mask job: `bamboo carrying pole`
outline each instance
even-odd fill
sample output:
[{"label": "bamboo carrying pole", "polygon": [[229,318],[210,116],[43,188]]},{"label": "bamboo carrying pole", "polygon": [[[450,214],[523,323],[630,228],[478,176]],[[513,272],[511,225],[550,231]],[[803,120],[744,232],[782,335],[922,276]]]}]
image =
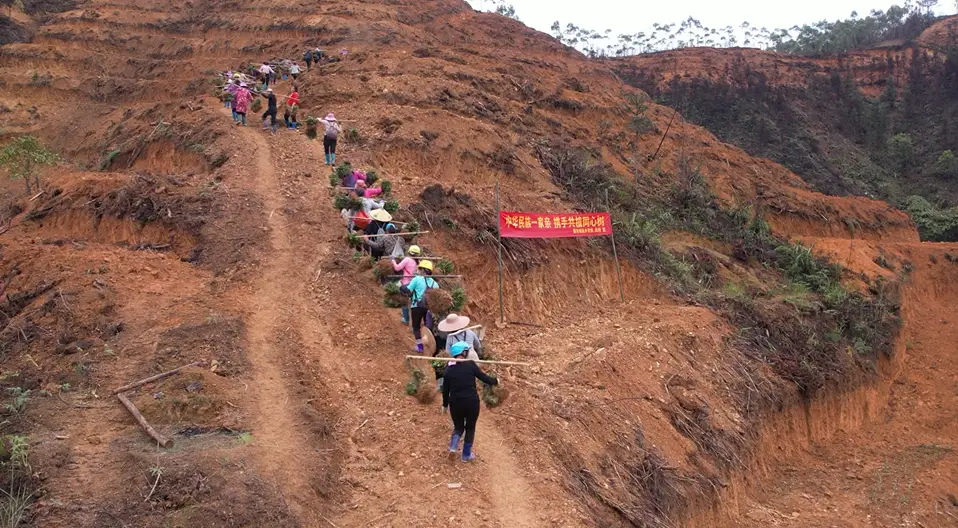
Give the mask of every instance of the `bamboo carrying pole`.
[{"label": "bamboo carrying pole", "polygon": [[413,260],[443,260],[445,257],[432,256],[428,256],[424,257],[420,256],[417,257],[413,256],[405,255],[402,257],[390,257],[384,256],[379,258],[378,260],[394,260],[392,259],[401,260],[404,258],[409,258]]},{"label": "bamboo carrying pole", "polygon": [[[401,236],[411,235],[415,235],[428,234],[430,231],[419,231],[417,232],[398,232],[393,234]],[[386,236],[384,235],[363,235],[357,237],[363,239],[381,236]],[[386,223],[391,223],[389,222],[383,222]]]},{"label": "bamboo carrying pole", "polygon": [[[350,220],[370,220],[370,218],[368,217],[349,217]],[[408,223],[404,222],[392,221],[392,220],[386,223],[389,223],[399,225],[408,225]],[[400,232],[395,234],[404,234]]]},{"label": "bamboo carrying pole", "polygon": [[146,420],[131,401],[124,394],[120,393],[116,395],[120,401],[134,417],[142,428],[161,446],[165,448],[170,448],[173,444],[173,440],[158,433]]},{"label": "bamboo carrying pole", "polygon": [[149,377],[123,386],[118,388],[113,391],[113,394],[118,394],[146,384],[155,381],[159,380],[177,373],[182,370],[190,367],[202,365],[205,362],[198,361],[177,368],[172,370]]},{"label": "bamboo carrying pole", "polygon": [[[521,366],[532,366],[532,363],[517,362],[501,361],[480,360],[472,362],[482,364],[500,365]],[[444,361],[448,362],[455,361],[470,361],[461,359],[436,357],[413,355],[407,355],[406,359],[417,359],[435,361]]]},{"label": "bamboo carrying pole", "polygon": [[[462,278],[462,275],[429,275],[428,277],[433,279],[446,278]],[[402,279],[408,277],[401,275],[389,275],[384,278],[391,279]]]}]

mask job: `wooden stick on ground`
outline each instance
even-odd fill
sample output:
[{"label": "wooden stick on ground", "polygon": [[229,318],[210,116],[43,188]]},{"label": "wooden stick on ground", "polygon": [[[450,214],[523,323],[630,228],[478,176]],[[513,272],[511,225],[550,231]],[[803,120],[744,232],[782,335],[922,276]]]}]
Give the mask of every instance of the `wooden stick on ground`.
[{"label": "wooden stick on ground", "polygon": [[[406,359],[417,359],[435,361],[444,361],[448,362],[455,361],[469,361],[464,359],[449,358],[415,355],[407,355]],[[532,366],[532,363],[501,361],[480,360],[473,362],[481,364],[501,365],[524,366]]]},{"label": "wooden stick on ground", "polygon": [[164,378],[177,373],[182,370],[191,367],[200,365],[204,363],[203,361],[197,361],[186,365],[182,366],[172,370],[146,378],[123,386],[118,388],[113,391],[113,394],[118,394],[132,389]]},{"label": "wooden stick on ground", "polygon": [[166,437],[157,432],[146,420],[130,400],[123,394],[121,393],[116,395],[120,401],[129,411],[134,417],[142,428],[161,446],[165,448],[172,447],[173,443],[172,439]]}]

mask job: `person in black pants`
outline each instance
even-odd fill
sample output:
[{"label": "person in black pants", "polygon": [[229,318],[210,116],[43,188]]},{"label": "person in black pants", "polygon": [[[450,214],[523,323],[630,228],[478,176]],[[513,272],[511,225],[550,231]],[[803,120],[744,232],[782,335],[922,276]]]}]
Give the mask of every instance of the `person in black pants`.
[{"label": "person in black pants", "polygon": [[277,124],[277,100],[272,88],[268,88],[266,94],[268,105],[267,109],[262,116],[264,122],[263,127],[267,129],[267,118],[269,119],[272,132],[275,133]]},{"label": "person in black pants", "polygon": [[[466,462],[471,461],[475,458],[472,448],[474,443],[476,423],[480,413],[480,402],[475,383],[476,379],[490,385],[497,385],[498,381],[495,377],[487,376],[472,360],[450,362],[444,371],[442,391],[444,404],[448,403],[448,409],[454,425],[454,429],[449,446],[450,457],[457,453],[460,439],[464,440],[461,460]],[[465,359],[470,347],[467,343],[462,342],[452,345],[450,352],[453,357]]]}]

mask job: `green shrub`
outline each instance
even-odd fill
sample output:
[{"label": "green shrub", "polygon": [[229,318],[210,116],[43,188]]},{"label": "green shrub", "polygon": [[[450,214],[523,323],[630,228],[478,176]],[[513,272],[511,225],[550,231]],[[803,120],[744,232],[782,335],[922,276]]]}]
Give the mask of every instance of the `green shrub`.
[{"label": "green shrub", "polygon": [[396,214],[400,210],[400,205],[398,201],[393,199],[390,199],[385,201],[383,208],[392,215]]},{"label": "green shrub", "polygon": [[914,160],[914,146],[912,138],[908,134],[900,133],[888,139],[886,143],[887,152],[891,162],[896,169],[900,171],[906,169],[911,166]]},{"label": "green shrub", "polygon": [[392,183],[388,180],[383,180],[381,183],[380,187],[382,190],[384,196],[388,196],[391,194],[392,190]]},{"label": "green shrub", "polygon": [[368,186],[373,186],[378,180],[379,182],[379,177],[376,171],[370,169],[367,174],[366,182]]},{"label": "green shrub", "polygon": [[936,207],[923,197],[919,196],[910,196],[906,201],[906,209],[918,227],[922,240],[942,242],[958,240],[958,207],[943,209]]},{"label": "green shrub", "polygon": [[938,177],[951,179],[958,176],[958,160],[951,150],[945,150],[938,158],[933,167],[933,173]]},{"label": "green shrub", "polygon": [[251,104],[249,108],[250,112],[256,113],[262,110],[262,99],[258,98],[256,98]]}]

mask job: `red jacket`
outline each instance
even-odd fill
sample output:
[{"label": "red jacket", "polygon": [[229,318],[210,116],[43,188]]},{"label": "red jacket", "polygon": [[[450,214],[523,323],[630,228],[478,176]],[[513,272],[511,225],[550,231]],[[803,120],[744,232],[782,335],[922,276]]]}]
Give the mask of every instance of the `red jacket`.
[{"label": "red jacket", "polygon": [[287,106],[299,105],[300,104],[300,100],[298,92],[295,92],[291,93],[287,101]]}]

